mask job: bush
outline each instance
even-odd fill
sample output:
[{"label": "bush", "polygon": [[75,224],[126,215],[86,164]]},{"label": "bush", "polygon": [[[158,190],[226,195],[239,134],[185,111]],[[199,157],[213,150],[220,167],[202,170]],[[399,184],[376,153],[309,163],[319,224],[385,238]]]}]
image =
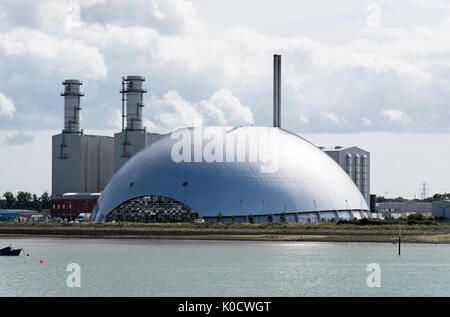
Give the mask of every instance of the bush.
[{"label": "bush", "polygon": [[425,219],[425,218],[422,214],[418,213],[413,213],[415,214],[411,214],[407,216],[408,223],[411,220],[420,221],[424,221]]},{"label": "bush", "polygon": [[283,223],[287,222],[286,221],[286,214],[284,211],[280,216],[280,221]]},{"label": "bush", "polygon": [[267,221],[270,223],[272,223],[274,218],[273,219],[273,215],[271,214],[269,214],[267,218]]},{"label": "bush", "polygon": [[254,217],[251,213],[248,217],[248,221],[252,224],[254,224]]},{"label": "bush", "polygon": [[219,212],[217,216],[217,221],[219,222],[223,222],[223,216],[221,212]]}]

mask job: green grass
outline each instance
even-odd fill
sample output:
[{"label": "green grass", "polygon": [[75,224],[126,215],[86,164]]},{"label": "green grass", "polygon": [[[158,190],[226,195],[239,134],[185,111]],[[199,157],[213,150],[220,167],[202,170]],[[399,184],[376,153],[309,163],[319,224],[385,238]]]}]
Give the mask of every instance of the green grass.
[{"label": "green grass", "polygon": [[399,228],[401,227],[402,241],[408,243],[450,243],[450,223],[409,224],[405,223],[388,223],[381,221],[375,222],[329,222],[307,223],[266,223],[262,224],[205,222],[206,223],[154,223],[150,224],[140,223],[74,223],[70,224],[31,222],[0,222],[0,236],[29,237],[87,238],[143,239],[170,240],[216,240],[239,241],[306,241],[351,242],[376,242],[395,243],[398,239]]}]

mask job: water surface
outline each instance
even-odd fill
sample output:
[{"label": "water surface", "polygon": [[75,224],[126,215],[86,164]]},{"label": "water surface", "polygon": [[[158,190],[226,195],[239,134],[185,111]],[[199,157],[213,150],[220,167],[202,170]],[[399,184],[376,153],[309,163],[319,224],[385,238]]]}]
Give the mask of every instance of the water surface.
[{"label": "water surface", "polygon": [[[11,243],[15,246],[24,248],[29,257],[0,257],[0,296],[450,296],[450,245],[432,245],[406,244],[402,246],[402,256],[397,256],[397,246],[392,244],[288,242],[215,242],[123,240],[51,239],[1,239],[1,247]],[[81,288],[67,288],[66,280],[69,273],[66,269],[69,263],[78,263],[81,268]],[[368,273],[366,269],[369,263],[379,263],[381,270],[381,288],[369,288],[366,283]],[[39,263],[42,258],[46,263]]]}]

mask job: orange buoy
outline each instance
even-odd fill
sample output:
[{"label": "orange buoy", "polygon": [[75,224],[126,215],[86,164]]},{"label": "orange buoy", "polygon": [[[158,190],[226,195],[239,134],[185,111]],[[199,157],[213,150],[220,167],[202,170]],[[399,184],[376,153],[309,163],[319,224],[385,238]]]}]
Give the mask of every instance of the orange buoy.
[{"label": "orange buoy", "polygon": [[44,263],[44,259],[43,261],[41,258],[40,263]]}]

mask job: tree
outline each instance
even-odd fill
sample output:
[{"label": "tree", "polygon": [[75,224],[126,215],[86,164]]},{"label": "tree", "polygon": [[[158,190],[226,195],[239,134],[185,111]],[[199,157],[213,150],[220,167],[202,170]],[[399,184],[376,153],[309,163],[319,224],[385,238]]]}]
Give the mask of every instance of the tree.
[{"label": "tree", "polygon": [[30,207],[30,205],[32,198],[32,194],[28,192],[19,191],[16,197],[18,205],[20,209],[25,209]]},{"label": "tree", "polygon": [[35,194],[33,194],[32,197],[31,205],[30,206],[32,210],[40,211],[41,209],[41,202],[37,195]]},{"label": "tree", "polygon": [[236,222],[236,217],[234,214],[232,217],[232,221],[233,223]]},{"label": "tree", "polygon": [[280,216],[280,220],[282,223],[286,222],[286,214],[284,211]]},{"label": "tree", "polygon": [[252,225],[254,222],[254,216],[251,214],[249,214],[248,219],[248,220]]},{"label": "tree", "polygon": [[13,193],[8,191],[3,194],[4,199],[5,197],[6,203],[6,208],[10,209],[14,208],[14,203],[16,202],[16,198],[15,198]]},{"label": "tree", "polygon": [[271,214],[269,214],[267,218],[267,221],[270,223],[274,222],[273,221],[273,215]]},{"label": "tree", "polygon": [[49,195],[47,191],[46,191],[41,195],[40,199],[41,203],[41,210],[44,209],[50,209],[50,199]]},{"label": "tree", "polygon": [[223,216],[221,212],[219,212],[217,216],[217,221],[219,222],[223,222]]}]

